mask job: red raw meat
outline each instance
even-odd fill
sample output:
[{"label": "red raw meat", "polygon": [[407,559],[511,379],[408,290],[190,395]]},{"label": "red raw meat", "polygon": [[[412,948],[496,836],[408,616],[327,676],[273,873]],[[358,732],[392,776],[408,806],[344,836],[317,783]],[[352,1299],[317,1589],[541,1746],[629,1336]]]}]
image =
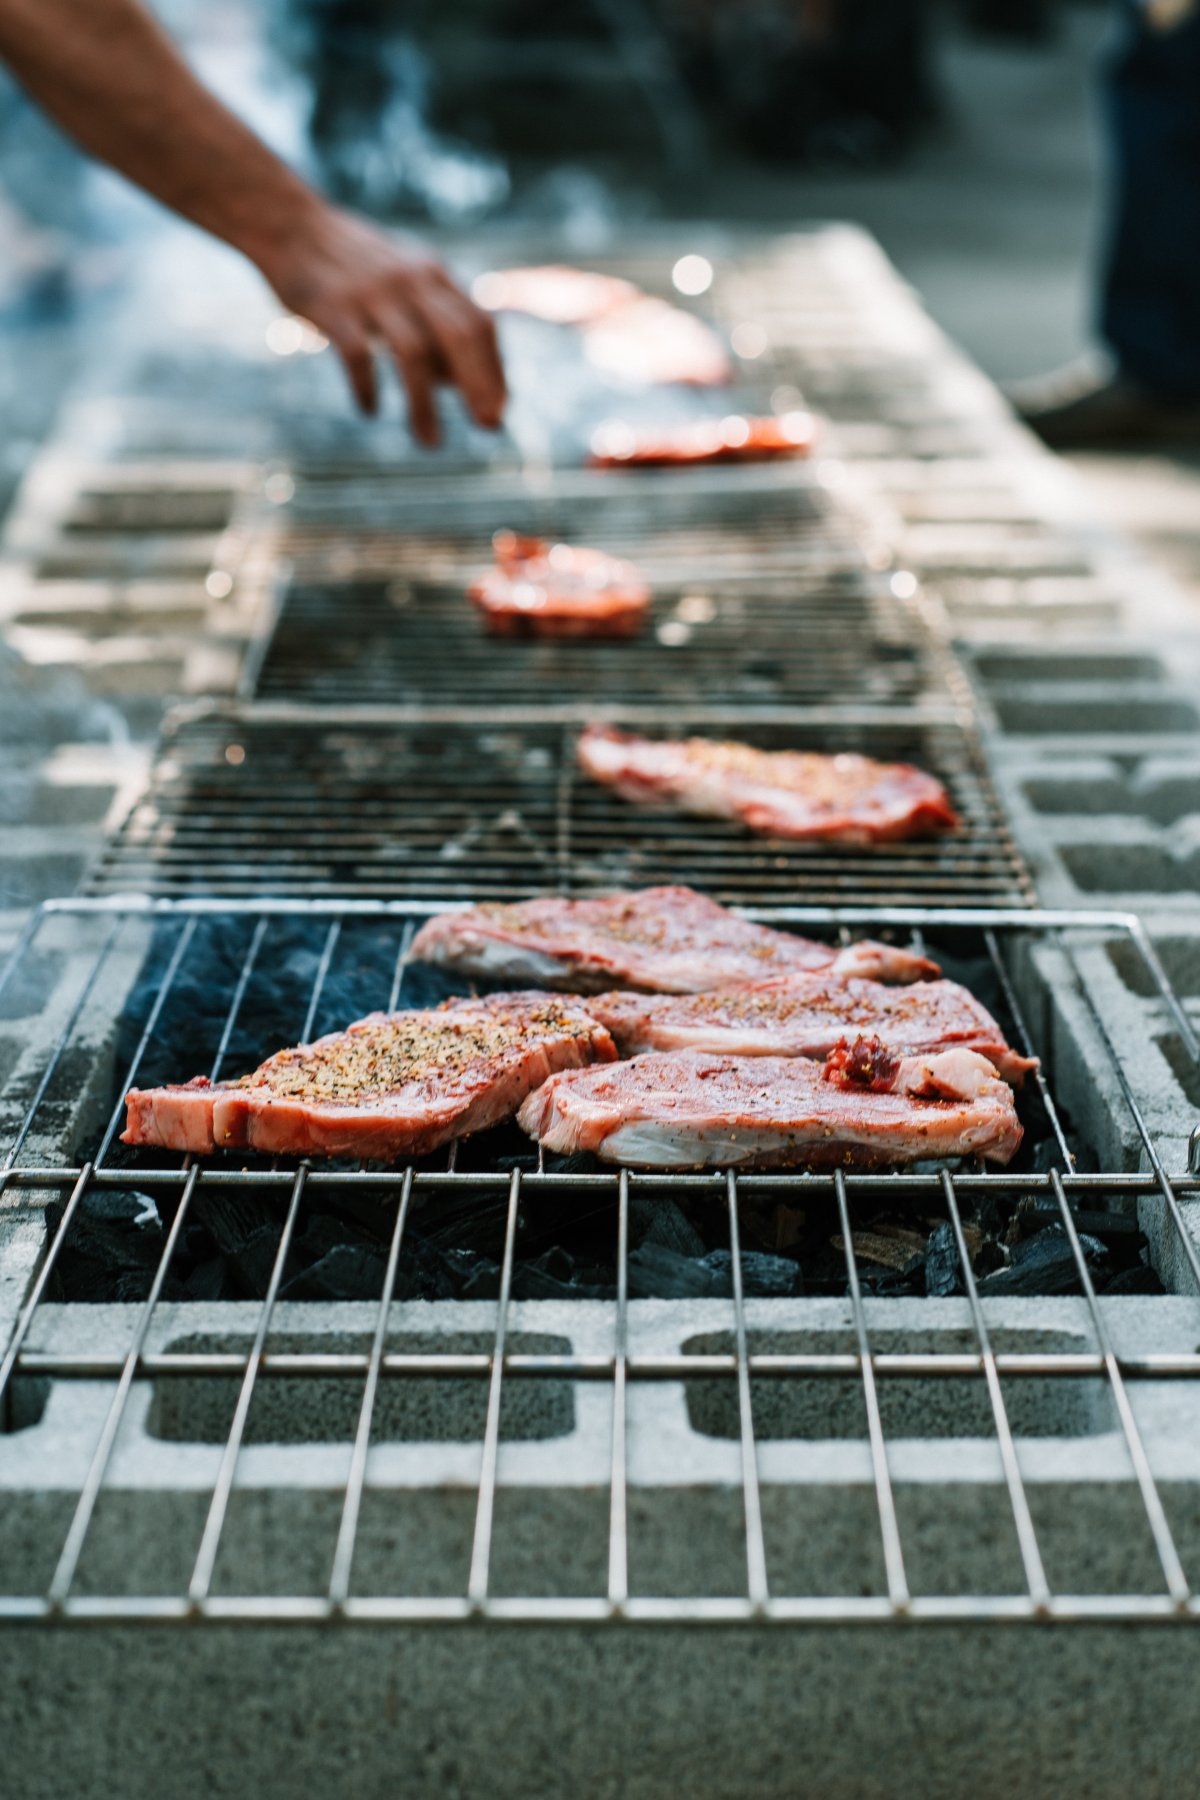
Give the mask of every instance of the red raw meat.
[{"label": "red raw meat", "polygon": [[517,1122],[546,1148],[559,1153],[592,1152],[603,1159],[636,1168],[888,1167],[919,1160],[976,1156],[1007,1165],[1023,1136],[1010,1089],[983,1056],[961,1049],[900,1062],[888,1092],[825,1079],[825,1066],[808,1058],[739,1057],[687,1051],[639,1056],[608,1068],[578,1071],[552,1077],[520,1107]]},{"label": "red raw meat", "polygon": [[698,737],[680,741],[646,739],[605,726],[589,726],[578,743],[579,762],[589,775],[637,804],[673,804],[684,812],[737,820],[759,834],[795,840],[822,840],[858,846],[928,836],[956,829],[959,821],[945,789],[934,777],[910,765],[882,763],[860,755],[763,751],[744,744]]},{"label": "red raw meat", "polygon": [[585,354],[594,367],[623,381],[639,385],[680,384],[703,387],[724,385],[732,379],[733,367],[722,338],[699,318],[661,299],[644,295],[609,311],[583,328]]},{"label": "red raw meat", "polygon": [[817,970],[830,977],[860,976],[903,982],[939,975],[938,964],[907,950],[865,939],[845,947],[822,944],[747,921],[694,890],[676,885],[581,899],[552,896],[516,903],[491,903],[435,916],[418,932],[411,956],[487,979],[526,980],[590,992],[620,986],[660,992],[690,993],[735,982]]},{"label": "red raw meat", "polygon": [[562,638],[626,638],[640,632],[649,611],[652,592],[634,565],[595,549],[557,544],[503,530],[496,533],[493,542],[497,566],[471,583],[467,594],[483,615],[488,630],[498,635]]},{"label": "red raw meat", "polygon": [[926,1054],[962,1045],[985,1056],[1014,1087],[1037,1062],[1010,1049],[997,1022],[965,988],[949,980],[924,981],[900,988],[865,979],[830,979],[829,975],[796,973],[766,981],[734,984],[699,993],[666,998],[614,991],[588,1000],[588,1010],[610,1030],[622,1054],[692,1049],[737,1055],[832,1057],[839,1040],[858,1034],[858,1042],[876,1044],[888,1056]]},{"label": "red raw meat", "polygon": [[642,297],[639,289],[626,279],[560,265],[544,265],[491,271],[479,275],[472,285],[472,294],[477,303],[488,311],[516,311],[556,324],[583,325],[601,318],[610,312]]},{"label": "red raw meat", "polygon": [[375,1013],[312,1044],[278,1051],[249,1076],[214,1084],[202,1076],[182,1085],[129,1092],[124,1142],[203,1154],[217,1148],[243,1148],[272,1154],[352,1156],[366,1161],[422,1155],[454,1138],[509,1118],[524,1098],[554,1072],[617,1056],[610,1035],[571,999],[533,991],[453,1001],[434,1011]]},{"label": "red raw meat", "polygon": [[668,426],[641,428],[616,419],[598,427],[591,440],[590,464],[597,467],[660,466],[759,460],[807,454],[813,446],[816,427],[811,414],[794,411],[781,417],[748,417],[733,415],[718,419],[691,420]]}]

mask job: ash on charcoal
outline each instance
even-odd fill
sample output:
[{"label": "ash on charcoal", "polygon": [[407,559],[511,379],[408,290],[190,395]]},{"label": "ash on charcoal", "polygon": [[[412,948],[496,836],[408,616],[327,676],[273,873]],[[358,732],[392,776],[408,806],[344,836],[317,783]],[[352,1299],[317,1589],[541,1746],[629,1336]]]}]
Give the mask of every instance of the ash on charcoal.
[{"label": "ash on charcoal", "polygon": [[[141,1301],[148,1295],[163,1247],[162,1226],[155,1211],[140,1194],[101,1190],[88,1192],[78,1208],[51,1275],[50,1296],[57,1300],[110,1301]],[[66,1207],[55,1200],[46,1204],[47,1225],[52,1235],[60,1228]],[[162,1296],[171,1300],[180,1297],[183,1287],[173,1271],[168,1272]]]}]

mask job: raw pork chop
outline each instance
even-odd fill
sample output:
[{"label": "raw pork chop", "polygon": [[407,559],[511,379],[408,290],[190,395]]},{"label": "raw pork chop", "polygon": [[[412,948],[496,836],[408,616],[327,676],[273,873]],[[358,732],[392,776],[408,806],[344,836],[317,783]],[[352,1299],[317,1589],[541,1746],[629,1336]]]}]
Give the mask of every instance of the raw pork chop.
[{"label": "raw pork chop", "polygon": [[492,271],[480,275],[471,286],[476,302],[489,311],[518,311],[554,324],[582,327],[585,353],[594,366],[625,381],[643,384],[677,382],[702,386],[723,384],[732,378],[732,365],[721,337],[697,317],[663,300],[647,295],[628,280],[566,266],[548,265]]},{"label": "raw pork chop", "polygon": [[545,265],[489,271],[478,276],[472,285],[472,297],[487,311],[513,311],[527,314],[550,323],[566,325],[585,325],[643,296],[634,284],[621,278],[559,265]]},{"label": "raw pork chop", "polygon": [[[590,1151],[605,1160],[637,1168],[738,1167],[881,1167],[921,1160],[978,1155],[998,1164],[1008,1164],[1023,1139],[1011,1092],[985,1058],[965,1048],[902,1061],[888,1056],[881,1046],[842,1046],[843,1055],[824,1065],[806,1058],[740,1057],[693,1051],[644,1055],[611,1067],[555,1075],[522,1104],[517,1122],[550,1151]],[[853,1078],[859,1068],[867,1069],[867,1081]]]},{"label": "raw pork chop", "polygon": [[618,985],[652,991],[689,993],[734,982],[814,970],[833,978],[860,976],[903,982],[940,974],[937,964],[910,951],[864,939],[845,947],[825,945],[749,922],[688,887],[657,887],[588,899],[543,898],[512,904],[493,903],[436,916],[421,929],[412,944],[412,957],[485,978],[530,981],[591,992]]},{"label": "raw pork chop", "polygon": [[943,785],[932,776],[910,765],[882,763],[860,755],[763,751],[741,743],[695,738],[679,741],[647,739],[595,724],[578,741],[580,765],[598,782],[615,788],[623,797],[640,804],[672,803],[688,813],[738,820],[757,833],[795,840],[818,840],[856,845],[922,837],[956,829],[959,821]]},{"label": "raw pork chop", "polygon": [[762,982],[743,983],[691,995],[647,997],[619,991],[588,999],[588,1011],[610,1030],[622,1055],[689,1049],[736,1055],[801,1056],[824,1059],[845,1034],[871,1035],[899,1055],[926,1054],[960,1045],[984,1055],[1014,1087],[1038,1062],[1012,1050],[995,1020],[967,989],[949,980],[919,982],[901,989],[862,979],[837,980],[818,974],[795,974]]},{"label": "raw pork chop", "polygon": [[583,327],[584,353],[595,368],[624,382],[639,385],[682,384],[693,386],[719,386],[732,380],[732,363],[720,335],[696,316],[655,297],[642,296],[608,311]]},{"label": "raw pork chop", "polygon": [[496,567],[470,584],[466,592],[483,615],[488,630],[496,635],[554,637],[629,637],[641,630],[650,606],[651,590],[633,565],[595,549],[557,544],[503,530],[493,538]]},{"label": "raw pork chop", "polygon": [[744,417],[738,414],[719,419],[691,420],[673,425],[642,429],[616,419],[598,427],[591,440],[590,464],[600,467],[627,466],[654,466],[758,460],[805,454],[812,449],[816,424],[809,413],[793,412],[780,417]]},{"label": "raw pork chop", "polygon": [[434,1011],[376,1013],[314,1043],[280,1051],[242,1079],[214,1084],[202,1076],[184,1085],[129,1092],[124,1142],[203,1153],[220,1147],[289,1155],[345,1155],[377,1161],[424,1154],[453,1138],[490,1126],[511,1115],[526,1096],[553,1073],[617,1055],[609,1033],[570,999],[538,992],[518,992],[454,1001]]}]

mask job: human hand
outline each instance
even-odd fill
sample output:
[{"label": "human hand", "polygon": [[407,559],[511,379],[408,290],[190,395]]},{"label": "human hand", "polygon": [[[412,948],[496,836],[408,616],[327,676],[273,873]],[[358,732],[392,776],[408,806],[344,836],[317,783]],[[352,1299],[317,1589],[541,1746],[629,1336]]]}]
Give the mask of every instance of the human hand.
[{"label": "human hand", "polygon": [[309,321],[331,341],[345,365],[355,397],[364,413],[375,414],[378,404],[376,346],[390,354],[408,396],[410,423],[417,440],[432,446],[440,436],[434,388],[446,384],[458,387],[477,423],[493,429],[500,425],[507,394],[493,321],[459,289],[437,259],[419,243],[399,243],[357,218],[316,199],[312,210],[292,230],[273,232],[269,244],[245,247],[284,305]]}]

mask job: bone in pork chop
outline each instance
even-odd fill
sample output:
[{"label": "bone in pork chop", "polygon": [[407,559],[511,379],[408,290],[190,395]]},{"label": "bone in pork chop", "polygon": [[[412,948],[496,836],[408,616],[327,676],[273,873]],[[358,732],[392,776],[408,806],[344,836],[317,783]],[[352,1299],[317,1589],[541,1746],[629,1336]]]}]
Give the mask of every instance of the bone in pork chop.
[{"label": "bone in pork chop", "polygon": [[494,535],[495,567],[470,583],[467,592],[492,635],[555,638],[627,638],[641,631],[650,607],[651,590],[633,564],[592,548],[555,544],[503,530]]},{"label": "bone in pork chop", "polygon": [[698,738],[679,741],[651,740],[598,725],[587,728],[578,743],[579,762],[589,775],[636,804],[672,804],[687,813],[738,820],[754,832],[794,840],[820,840],[858,845],[929,836],[957,828],[958,820],[944,787],[933,777],[911,765],[882,763],[860,755],[762,751],[745,744]]},{"label": "bone in pork chop", "polygon": [[937,964],[913,952],[865,939],[844,947],[819,943],[744,920],[691,888],[664,886],[588,899],[546,897],[512,904],[492,903],[435,916],[419,931],[412,945],[412,957],[486,979],[525,981],[591,992],[619,986],[669,993],[690,993],[735,982],[808,971],[836,978],[859,976],[902,982],[940,974]]},{"label": "bone in pork chop", "polygon": [[867,979],[832,980],[820,974],[794,974],[768,981],[736,984],[693,995],[652,998],[620,991],[589,998],[588,1011],[609,1029],[623,1055],[694,1048],[719,1054],[826,1057],[845,1034],[870,1035],[898,1055],[925,1054],[960,1046],[982,1053],[1011,1085],[1019,1085],[1027,1071],[1037,1067],[1037,1059],[1020,1055],[1008,1045],[999,1026],[978,1000],[959,984],[946,980],[921,982],[905,987],[891,987]]},{"label": "bone in pork chop", "polygon": [[595,467],[649,466],[671,466],[739,461],[754,461],[808,454],[815,438],[815,421],[809,413],[794,412],[778,417],[747,417],[740,415],[685,421],[674,425],[647,428],[633,426],[621,420],[608,421],[597,428],[591,439],[589,462]]},{"label": "bone in pork chop", "polygon": [[569,998],[537,992],[517,992],[453,1001],[436,1010],[373,1014],[312,1044],[281,1050],[242,1079],[214,1084],[201,1076],[186,1084],[129,1092],[124,1142],[204,1154],[216,1148],[239,1148],[284,1155],[344,1155],[372,1161],[422,1155],[455,1137],[486,1128],[510,1116],[531,1091],[555,1072],[617,1056],[610,1034]]},{"label": "bone in pork chop", "polygon": [[[981,1156],[1000,1165],[1009,1163],[1023,1138],[1010,1089],[984,1057],[963,1048],[900,1061],[882,1050],[860,1055],[857,1046],[830,1067],[805,1058],[738,1057],[695,1051],[643,1055],[610,1067],[555,1075],[522,1105],[517,1122],[548,1150],[564,1153],[591,1152],[604,1160],[636,1168],[890,1167],[919,1160]],[[854,1080],[854,1070],[866,1067],[869,1080]]]}]

